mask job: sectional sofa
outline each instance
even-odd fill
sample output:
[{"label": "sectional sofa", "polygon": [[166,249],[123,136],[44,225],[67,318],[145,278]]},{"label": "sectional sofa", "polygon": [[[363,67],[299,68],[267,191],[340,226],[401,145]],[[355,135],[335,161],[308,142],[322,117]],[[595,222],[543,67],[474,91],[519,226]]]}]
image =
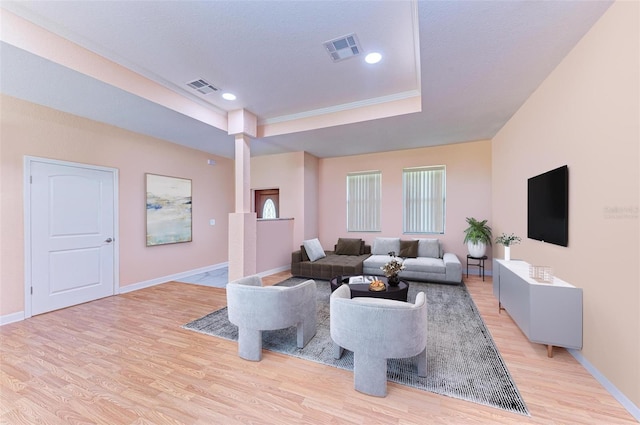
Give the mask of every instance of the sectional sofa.
[{"label": "sectional sofa", "polygon": [[339,238],[332,251],[326,251],[321,248],[317,239],[304,242],[300,249],[292,253],[291,268],[291,275],[301,277],[328,280],[339,275],[370,275],[383,276],[381,267],[392,258],[388,252],[395,252],[405,266],[404,270],[400,272],[400,277],[407,280],[414,280],[457,284],[462,281],[462,266],[456,255],[452,253],[445,253],[439,240],[434,238],[403,240],[399,238],[381,238],[375,238],[372,246],[366,244],[362,239],[348,238]]}]

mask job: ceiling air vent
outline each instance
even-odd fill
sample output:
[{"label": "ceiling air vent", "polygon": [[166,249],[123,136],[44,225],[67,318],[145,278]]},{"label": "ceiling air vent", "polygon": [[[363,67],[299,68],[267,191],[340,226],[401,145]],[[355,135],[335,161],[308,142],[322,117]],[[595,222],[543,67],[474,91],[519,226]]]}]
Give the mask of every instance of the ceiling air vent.
[{"label": "ceiling air vent", "polygon": [[218,91],[220,89],[205,81],[204,79],[199,79],[186,84],[201,93],[206,95],[207,94]]},{"label": "ceiling air vent", "polygon": [[355,33],[352,33],[339,38],[338,38],[324,42],[323,45],[334,62],[341,61],[360,54],[362,50],[357,37]]}]

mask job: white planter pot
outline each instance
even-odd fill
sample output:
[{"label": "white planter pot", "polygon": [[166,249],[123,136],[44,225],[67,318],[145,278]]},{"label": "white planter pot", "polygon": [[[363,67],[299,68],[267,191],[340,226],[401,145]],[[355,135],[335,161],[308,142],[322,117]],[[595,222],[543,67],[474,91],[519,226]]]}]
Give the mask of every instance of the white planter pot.
[{"label": "white planter pot", "polygon": [[469,255],[476,258],[480,258],[484,256],[486,252],[486,244],[482,242],[476,243],[468,242],[467,244]]},{"label": "white planter pot", "polygon": [[506,261],[510,261],[511,257],[510,252],[510,248],[509,246],[505,246],[504,249],[504,258]]}]

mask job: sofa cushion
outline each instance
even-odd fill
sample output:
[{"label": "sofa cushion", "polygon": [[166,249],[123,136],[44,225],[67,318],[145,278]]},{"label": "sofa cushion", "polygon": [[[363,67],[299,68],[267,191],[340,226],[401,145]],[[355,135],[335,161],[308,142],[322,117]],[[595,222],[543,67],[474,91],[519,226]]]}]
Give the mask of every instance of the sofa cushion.
[{"label": "sofa cushion", "polygon": [[303,245],[305,249],[307,255],[312,262],[322,258],[326,257],[324,250],[318,238],[312,239],[303,241]]},{"label": "sofa cushion", "polygon": [[[386,255],[372,255],[364,260],[364,265],[369,268],[382,269],[380,268],[393,259],[393,257]],[[403,262],[402,258],[398,258],[397,261]],[[380,275],[383,274],[381,270]]]},{"label": "sofa cushion", "polygon": [[388,255],[388,253],[393,251],[397,255],[400,251],[400,238],[394,238],[376,237],[372,249],[372,255]]},{"label": "sofa cushion", "polygon": [[444,263],[442,259],[437,258],[423,257],[416,258],[410,258],[406,259],[403,263],[405,267],[405,271],[419,272],[436,273],[440,273],[444,274],[446,272],[446,268]]},{"label": "sofa cushion", "polygon": [[363,254],[364,247],[363,240],[354,238],[339,238],[336,246],[335,253],[337,255],[359,255]]},{"label": "sofa cushion", "polygon": [[400,250],[397,256],[405,258],[416,258],[418,255],[418,248],[419,244],[417,240],[400,240]]},{"label": "sofa cushion", "polygon": [[418,257],[441,258],[441,252],[439,239],[417,239],[418,243]]},{"label": "sofa cushion", "polygon": [[309,261],[309,258],[303,245],[300,246],[301,257],[301,261]]}]

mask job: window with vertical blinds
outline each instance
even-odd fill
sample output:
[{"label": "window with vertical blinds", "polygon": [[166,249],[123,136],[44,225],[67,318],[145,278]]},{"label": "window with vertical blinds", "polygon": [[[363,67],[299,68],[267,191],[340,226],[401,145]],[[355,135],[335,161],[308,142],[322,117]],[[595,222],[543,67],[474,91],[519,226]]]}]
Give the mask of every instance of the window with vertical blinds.
[{"label": "window with vertical blinds", "polygon": [[350,173],[347,176],[347,231],[353,232],[380,231],[381,191],[381,171],[366,171],[368,172]]},{"label": "window with vertical blinds", "polygon": [[404,220],[403,227],[403,233],[444,233],[445,223],[445,215],[446,171],[445,166],[432,166],[426,167],[407,168],[403,170],[403,203],[404,207],[403,216]]}]

